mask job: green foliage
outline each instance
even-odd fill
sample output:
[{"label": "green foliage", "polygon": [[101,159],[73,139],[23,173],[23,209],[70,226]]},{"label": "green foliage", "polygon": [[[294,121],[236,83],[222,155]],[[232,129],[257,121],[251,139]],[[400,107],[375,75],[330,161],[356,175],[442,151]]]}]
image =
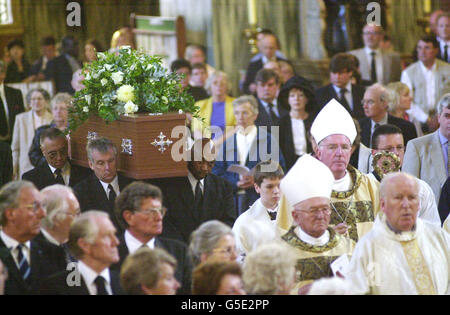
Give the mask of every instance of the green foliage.
[{"label": "green foliage", "polygon": [[181,87],[180,82],[181,77],[174,73],[170,73],[167,69],[162,66],[162,58],[158,56],[150,56],[125,46],[116,53],[97,53],[97,60],[87,65],[83,69],[84,80],[82,82],[85,88],[77,92],[74,96],[73,106],[69,109],[69,122],[70,130],[74,130],[92,115],[97,115],[107,122],[111,122],[118,119],[122,115],[146,112],[151,113],[188,112],[197,118],[198,107],[194,105],[194,98],[184,91],[180,91]]}]

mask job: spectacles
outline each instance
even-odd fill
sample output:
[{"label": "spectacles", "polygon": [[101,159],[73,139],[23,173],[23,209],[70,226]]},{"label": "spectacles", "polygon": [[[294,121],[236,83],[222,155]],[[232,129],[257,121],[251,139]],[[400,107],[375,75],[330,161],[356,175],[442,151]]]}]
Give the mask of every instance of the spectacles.
[{"label": "spectacles", "polygon": [[331,208],[327,207],[322,207],[324,208],[312,208],[308,210],[303,209],[299,209],[296,211],[300,211],[306,213],[313,216],[318,216],[319,214],[330,215],[331,213]]},{"label": "spectacles", "polygon": [[350,152],[351,150],[351,146],[346,144],[339,145],[337,144],[325,144],[321,145],[318,145],[324,147],[329,151],[336,152],[340,147],[343,152]]},{"label": "spectacles", "polygon": [[36,213],[41,209],[43,209],[43,207],[41,203],[36,201],[36,202],[31,203],[33,204],[24,205],[23,208],[31,209],[34,212],[32,213]]},{"label": "spectacles", "polygon": [[213,252],[224,254],[226,254],[228,256],[232,256],[232,255],[237,253],[236,247],[229,247],[225,249],[214,249]]},{"label": "spectacles", "polygon": [[156,208],[148,209],[144,210],[136,211],[137,213],[141,213],[145,215],[150,216],[153,218],[157,216],[158,213],[161,217],[164,217],[167,212],[167,209],[164,207],[160,207],[162,208]]}]

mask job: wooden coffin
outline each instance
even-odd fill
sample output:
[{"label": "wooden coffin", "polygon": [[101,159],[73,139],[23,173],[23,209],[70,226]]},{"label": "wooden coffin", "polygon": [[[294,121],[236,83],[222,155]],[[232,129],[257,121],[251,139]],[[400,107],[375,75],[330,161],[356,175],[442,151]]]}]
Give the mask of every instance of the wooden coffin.
[{"label": "wooden coffin", "polygon": [[[172,137],[172,130],[176,127],[183,128],[185,124],[186,114],[174,114],[152,115],[143,113],[135,115],[123,116],[117,120],[108,124],[97,116],[91,116],[86,122],[71,133],[69,143],[69,154],[73,163],[85,167],[89,167],[86,149],[87,141],[95,137],[106,137],[114,143],[118,151],[118,171],[125,176],[136,179],[142,179],[172,177],[187,176],[187,164],[183,159],[179,160],[186,142],[186,134],[178,133]],[[172,155],[172,147],[179,149],[177,154]]]}]

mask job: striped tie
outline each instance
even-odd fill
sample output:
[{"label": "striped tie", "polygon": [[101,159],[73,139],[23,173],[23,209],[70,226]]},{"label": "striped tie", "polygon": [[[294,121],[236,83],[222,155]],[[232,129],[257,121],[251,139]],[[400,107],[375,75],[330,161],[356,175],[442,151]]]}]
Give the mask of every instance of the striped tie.
[{"label": "striped tie", "polygon": [[18,256],[19,270],[20,274],[26,283],[29,279],[31,269],[25,256],[23,253],[22,249],[25,247],[23,244],[20,244],[16,247],[18,251]]}]

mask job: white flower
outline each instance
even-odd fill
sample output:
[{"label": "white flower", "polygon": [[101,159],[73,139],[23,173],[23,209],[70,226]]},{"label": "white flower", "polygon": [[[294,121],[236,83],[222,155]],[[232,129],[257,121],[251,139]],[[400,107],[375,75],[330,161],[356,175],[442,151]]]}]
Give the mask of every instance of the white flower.
[{"label": "white flower", "polygon": [[131,71],[134,71],[136,67],[136,64],[132,64],[132,66],[130,68]]},{"label": "white flower", "polygon": [[91,81],[91,77],[90,72],[87,72],[87,74],[85,78],[85,80],[89,81],[90,79]]},{"label": "white flower", "polygon": [[111,75],[111,77],[116,85],[120,84],[123,80],[123,73],[120,71],[116,72]]},{"label": "white flower", "polygon": [[178,113],[181,114],[183,114],[183,110],[181,109],[179,109]]},{"label": "white flower", "polygon": [[100,52],[98,54],[97,52],[97,57],[99,60],[103,60],[106,59],[106,55],[104,53]]},{"label": "white flower", "polygon": [[153,64],[148,64],[146,68],[147,71],[151,69],[154,69],[155,68]]},{"label": "white flower", "polygon": [[177,84],[178,83],[174,80],[171,80],[169,83],[173,85]]},{"label": "white flower", "polygon": [[84,106],[83,108],[83,112],[87,112],[85,113],[89,112],[89,110],[88,106]]},{"label": "white flower", "polygon": [[91,95],[85,95],[85,99],[89,106],[90,104],[91,106],[91,97],[92,99]]},{"label": "white flower", "polygon": [[103,87],[104,86],[108,83],[108,80],[105,78],[104,78],[100,81]]},{"label": "white flower", "polygon": [[162,98],[161,98],[164,103],[167,104],[168,102],[168,100],[166,96],[162,96]]},{"label": "white flower", "polygon": [[111,70],[113,66],[109,64],[105,64],[104,66],[105,70],[110,71],[111,71]]},{"label": "white flower", "polygon": [[123,102],[126,103],[130,101],[134,100],[134,87],[133,87],[130,85],[122,85],[117,91],[117,98],[118,100]]},{"label": "white flower", "polygon": [[129,101],[124,105],[125,113],[126,114],[132,114],[138,111],[138,106],[131,101]]}]

